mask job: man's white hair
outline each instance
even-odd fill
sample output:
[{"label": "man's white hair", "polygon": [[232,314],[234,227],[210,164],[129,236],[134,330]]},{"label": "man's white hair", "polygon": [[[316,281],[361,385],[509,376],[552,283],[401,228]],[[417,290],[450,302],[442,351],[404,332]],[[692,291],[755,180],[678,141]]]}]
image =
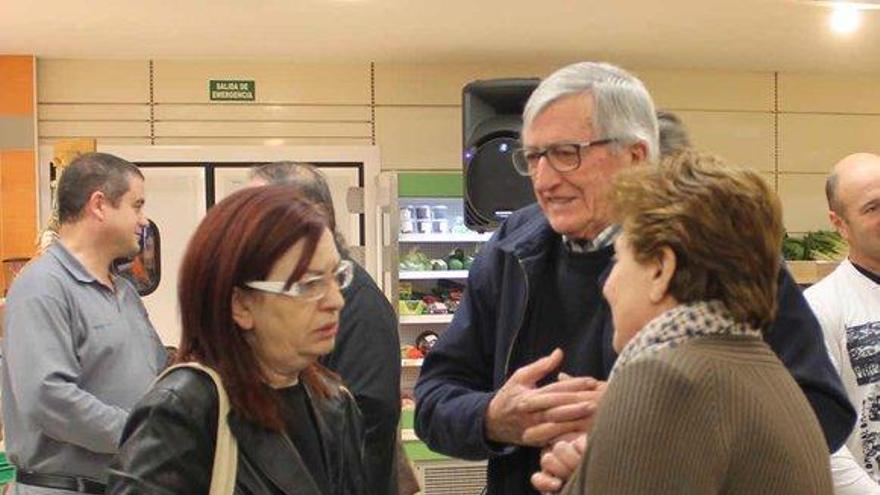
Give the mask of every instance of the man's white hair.
[{"label": "man's white hair", "polygon": [[531,95],[525,106],[523,114],[523,134],[527,132],[534,119],[545,109],[558,100],[570,95],[585,94],[593,98],[595,111],[592,116],[592,126],[596,133],[595,139],[617,138],[618,152],[621,146],[643,141],[647,149],[647,159],[652,162],[659,158],[658,127],[654,104],[644,84],[629,72],[608,63],[580,62],[561,68],[543,80]]}]

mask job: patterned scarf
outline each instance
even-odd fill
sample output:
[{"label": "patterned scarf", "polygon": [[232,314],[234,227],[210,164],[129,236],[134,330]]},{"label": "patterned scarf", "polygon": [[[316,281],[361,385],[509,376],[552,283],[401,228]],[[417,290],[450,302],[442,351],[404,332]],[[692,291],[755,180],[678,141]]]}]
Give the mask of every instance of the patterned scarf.
[{"label": "patterned scarf", "polygon": [[610,380],[622,368],[641,357],[652,355],[663,349],[675,347],[681,343],[695,338],[707,336],[744,336],[761,338],[761,331],[746,324],[736,321],[721,301],[713,300],[679,305],[663,313],[652,320],[629,341],[621,352],[612,370]]}]

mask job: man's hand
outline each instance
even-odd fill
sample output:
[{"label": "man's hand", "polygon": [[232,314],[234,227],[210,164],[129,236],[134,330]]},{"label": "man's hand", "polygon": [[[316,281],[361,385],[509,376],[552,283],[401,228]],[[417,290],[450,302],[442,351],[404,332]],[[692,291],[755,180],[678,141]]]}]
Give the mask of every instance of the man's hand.
[{"label": "man's hand", "polygon": [[592,378],[573,378],[560,373],[560,381],[538,388],[536,384],[559,367],[562,363],[563,353],[557,348],[553,353],[517,370],[498,391],[490,403],[486,413],[486,433],[489,440],[502,443],[542,447],[549,445],[550,441],[569,433],[583,433],[597,406],[598,389],[604,390],[604,384]]},{"label": "man's hand", "polygon": [[514,444],[523,444],[522,435],[527,428],[540,423],[540,412],[524,410],[521,404],[527,398],[535,393],[537,389],[537,382],[558,368],[562,364],[563,352],[557,348],[549,355],[537,360],[530,364],[516,370],[495,395],[490,402],[486,412],[485,424],[486,434],[489,440],[501,443]]},{"label": "man's hand", "polygon": [[592,429],[594,418],[608,383],[588,377],[573,378],[561,373],[558,382],[542,387],[521,402],[521,410],[527,413],[539,413],[541,421],[527,428],[522,435],[524,444],[541,446],[550,445],[570,434],[589,433]]},{"label": "man's hand", "polygon": [[541,458],[541,471],[533,474],[531,478],[532,485],[539,491],[546,494],[559,492],[581,463],[586,447],[587,437],[584,433],[572,440],[562,440],[555,443],[551,449],[545,449]]}]

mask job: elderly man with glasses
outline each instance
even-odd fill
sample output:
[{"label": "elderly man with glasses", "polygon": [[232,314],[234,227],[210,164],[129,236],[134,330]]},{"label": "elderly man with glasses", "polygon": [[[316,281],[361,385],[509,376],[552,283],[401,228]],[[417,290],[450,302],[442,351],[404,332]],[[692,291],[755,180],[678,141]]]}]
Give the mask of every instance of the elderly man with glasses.
[{"label": "elderly man with glasses", "polygon": [[[416,432],[436,451],[467,459],[489,459],[487,493],[510,495],[538,493],[530,484],[530,475],[539,470],[541,449],[588,432],[616,356],[610,344],[613,333],[611,314],[601,292],[603,276],[613,262],[613,241],[617,234],[606,196],[616,172],[658,160],[658,127],[653,102],[640,80],[612,65],[587,62],[562,68],[543,81],[531,96],[524,110],[523,148],[513,154],[518,172],[531,178],[537,203],[513,214],[481,251],[471,270],[466,295],[451,324],[424,363],[416,389]],[[817,413],[831,451],[842,445],[856,418],[824,349],[818,324],[788,272],[780,273],[780,313],[767,340],[797,380]]]}]

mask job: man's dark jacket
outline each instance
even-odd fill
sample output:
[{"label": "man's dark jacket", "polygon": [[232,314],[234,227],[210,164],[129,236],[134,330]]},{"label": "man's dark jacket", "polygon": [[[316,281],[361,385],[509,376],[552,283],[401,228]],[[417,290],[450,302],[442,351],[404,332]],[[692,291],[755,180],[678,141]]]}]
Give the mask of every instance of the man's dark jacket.
[{"label": "man's dark jacket", "polygon": [[[529,482],[531,474],[525,467],[538,465],[539,449],[497,444],[486,440],[484,421],[486,410],[495,392],[516,369],[527,364],[515,358],[522,355],[518,338],[532,319],[526,317],[529,300],[544,289],[537,282],[544,279],[555,263],[553,246],[562,242],[536,204],[513,214],[481,250],[470,271],[467,292],[452,322],[426,359],[416,386],[416,432],[433,450],[455,457],[475,460],[488,458],[488,493],[502,495],[536,494]],[[816,413],[824,432],[830,451],[834,451],[843,444],[852,429],[856,416],[827,354],[819,325],[789,273],[782,269],[779,280],[779,314],[765,339],[796,379]],[[563,371],[606,379],[616,357],[611,345],[613,330],[610,310],[604,300],[596,304],[597,314],[585,323],[577,351],[568,353]],[[613,248],[609,247],[597,256],[605,256],[604,263],[611,267]]]},{"label": "man's dark jacket", "polygon": [[400,415],[400,350],[395,311],[368,273],[355,262],[354,276],[351,284],[343,293],[345,304],[340,315],[339,330],[333,352],[319,359],[322,364],[340,375],[346,385],[353,394],[363,415],[365,435],[364,455],[367,483],[366,493],[373,495],[397,495],[397,477],[395,453],[395,445]]}]

